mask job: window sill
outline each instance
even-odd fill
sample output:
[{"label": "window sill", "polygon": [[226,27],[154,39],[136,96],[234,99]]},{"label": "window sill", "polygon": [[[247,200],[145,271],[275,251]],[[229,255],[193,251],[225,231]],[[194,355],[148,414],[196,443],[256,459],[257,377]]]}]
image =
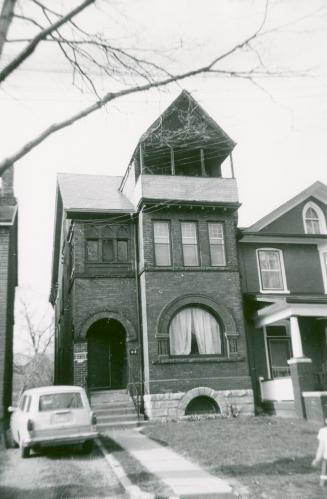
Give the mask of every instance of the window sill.
[{"label": "window sill", "polygon": [[286,289],[284,290],[262,290],[261,288],[260,293],[263,294],[290,294],[290,291]]},{"label": "window sill", "polygon": [[151,363],[155,365],[162,364],[170,364],[193,363],[226,363],[244,361],[244,356],[238,354],[230,357],[226,357],[213,355],[193,356],[176,356],[172,357],[168,356],[159,356],[157,361],[156,360]]},{"label": "window sill", "polygon": [[202,272],[200,271],[225,272],[238,272],[238,269],[236,265],[218,266],[209,266],[204,265],[200,266],[184,266],[180,265],[164,266],[158,266],[146,264],[140,268],[140,272],[147,271],[153,271],[164,272],[162,271],[174,272],[178,271],[183,272]]}]

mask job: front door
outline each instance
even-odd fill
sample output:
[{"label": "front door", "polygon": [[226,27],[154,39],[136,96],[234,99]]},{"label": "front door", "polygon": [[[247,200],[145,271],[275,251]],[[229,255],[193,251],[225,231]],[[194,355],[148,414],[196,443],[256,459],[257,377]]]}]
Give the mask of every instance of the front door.
[{"label": "front door", "polygon": [[273,378],[277,378],[286,377],[290,375],[289,369],[288,362],[291,356],[291,348],[290,339],[286,337],[282,338],[267,338],[268,344],[269,358],[270,362],[271,376]]},{"label": "front door", "polygon": [[125,331],[121,324],[114,320],[110,320],[104,319],[94,324],[90,329],[88,333],[88,384],[89,388],[98,389],[118,389],[126,387],[126,352]]}]

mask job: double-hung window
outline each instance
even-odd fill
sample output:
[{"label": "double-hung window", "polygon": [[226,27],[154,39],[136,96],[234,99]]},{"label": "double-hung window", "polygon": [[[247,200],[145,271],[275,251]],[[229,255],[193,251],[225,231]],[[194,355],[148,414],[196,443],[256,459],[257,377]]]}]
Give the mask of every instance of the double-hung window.
[{"label": "double-hung window", "polygon": [[155,264],[158,266],[170,266],[171,264],[170,236],[170,229],[168,221],[153,221],[154,241]]},{"label": "double-hung window", "polygon": [[262,291],[281,292],[286,291],[286,282],[283,261],[283,256],[281,250],[275,249],[258,249],[257,252],[258,263],[260,282]]},{"label": "double-hung window", "polygon": [[224,232],[222,223],[213,223],[209,222],[208,225],[209,240],[210,250],[210,256],[211,266],[226,266],[225,254]]},{"label": "double-hung window", "polygon": [[184,266],[198,266],[199,264],[198,246],[197,231],[197,226],[195,222],[182,222],[181,225],[182,238],[183,256]]}]

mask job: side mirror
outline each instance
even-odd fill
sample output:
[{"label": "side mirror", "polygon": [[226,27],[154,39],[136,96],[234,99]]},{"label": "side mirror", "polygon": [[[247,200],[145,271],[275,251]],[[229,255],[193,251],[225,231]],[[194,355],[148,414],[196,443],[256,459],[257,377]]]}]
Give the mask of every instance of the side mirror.
[{"label": "side mirror", "polygon": [[9,406],[8,408],[8,412],[11,413],[15,412],[17,408],[12,406]]}]

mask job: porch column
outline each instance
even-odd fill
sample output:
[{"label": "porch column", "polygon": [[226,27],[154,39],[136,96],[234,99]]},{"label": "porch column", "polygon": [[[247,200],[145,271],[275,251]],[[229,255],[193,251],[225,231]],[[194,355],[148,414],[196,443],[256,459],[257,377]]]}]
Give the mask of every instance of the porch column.
[{"label": "porch column", "polygon": [[303,356],[303,352],[302,343],[299,325],[297,316],[291,316],[290,319],[290,324],[291,340],[293,353],[293,357],[296,358],[302,358]]},{"label": "porch column", "polygon": [[293,354],[293,358],[288,361],[293,386],[295,410],[298,417],[302,418],[306,417],[304,400],[303,397],[303,392],[314,391],[314,381],[312,369],[312,360],[304,356],[303,352],[301,336],[298,319],[298,316],[290,316],[290,325],[291,339]]}]

